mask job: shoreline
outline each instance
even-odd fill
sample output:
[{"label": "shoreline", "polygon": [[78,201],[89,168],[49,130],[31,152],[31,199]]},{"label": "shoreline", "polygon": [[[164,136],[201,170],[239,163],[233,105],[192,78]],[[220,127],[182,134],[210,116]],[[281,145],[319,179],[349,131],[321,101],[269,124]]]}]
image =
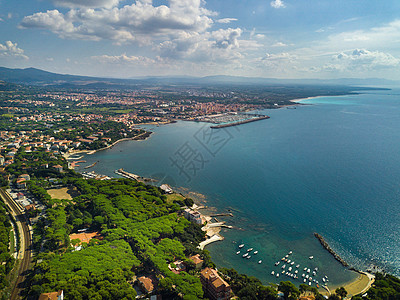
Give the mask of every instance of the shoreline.
[{"label": "shoreline", "polygon": [[[100,151],[106,150],[111,148],[117,144],[124,141],[135,140],[146,140],[152,133],[153,132],[146,131],[145,132],[133,137],[128,138],[124,138],[117,140],[113,143],[108,146],[98,149],[94,150],[90,150],[86,149],[82,150],[73,150],[64,154],[63,153],[63,157],[67,160],[71,158],[70,157],[76,154],[85,153],[89,155],[95,154],[96,153]],[[147,134],[149,135],[144,138],[145,139],[139,139],[137,138],[143,135]]]},{"label": "shoreline", "polygon": [[299,102],[312,99],[321,97],[325,97],[323,96],[311,96],[313,97],[300,98],[289,100],[289,101],[293,103],[297,103],[301,104]]}]

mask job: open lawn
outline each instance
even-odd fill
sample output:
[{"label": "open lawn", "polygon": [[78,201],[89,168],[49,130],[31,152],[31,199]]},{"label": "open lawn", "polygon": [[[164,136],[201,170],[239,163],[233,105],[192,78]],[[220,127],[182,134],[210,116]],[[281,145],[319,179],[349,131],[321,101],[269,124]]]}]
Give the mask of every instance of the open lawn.
[{"label": "open lawn", "polygon": [[79,195],[78,192],[74,189],[73,189],[65,187],[64,188],[54,189],[47,190],[48,194],[53,198],[51,199],[61,199],[72,200],[74,196],[75,197]]},{"label": "open lawn", "polygon": [[167,199],[167,203],[172,203],[174,201],[182,201],[186,198],[181,195],[177,193],[172,193],[174,194],[170,194],[166,195]]}]

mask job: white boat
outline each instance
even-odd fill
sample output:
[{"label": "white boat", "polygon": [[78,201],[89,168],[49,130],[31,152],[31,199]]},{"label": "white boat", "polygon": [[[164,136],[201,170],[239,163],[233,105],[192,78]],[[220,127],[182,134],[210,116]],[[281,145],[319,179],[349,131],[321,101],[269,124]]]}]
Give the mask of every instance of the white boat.
[{"label": "white boat", "polygon": [[289,256],[290,255],[286,255],[285,258],[288,258]]},{"label": "white boat", "polygon": [[306,279],[304,279],[303,281],[305,284],[306,280]]},{"label": "white boat", "polygon": [[236,253],[237,255],[240,254],[240,251],[237,251]]},{"label": "white boat", "polygon": [[310,273],[310,269],[307,269],[307,273]]},{"label": "white boat", "polygon": [[243,254],[242,258],[243,256],[243,258],[248,256],[250,254],[248,253],[244,253],[246,254]]},{"label": "white boat", "polygon": [[323,280],[321,281],[326,282],[326,279],[324,278],[321,279]]},{"label": "white boat", "polygon": [[291,271],[292,269],[292,267],[290,267],[289,266],[288,271]]},{"label": "white boat", "polygon": [[299,263],[297,266],[296,264],[296,268],[299,268],[300,267]]},{"label": "white boat", "polygon": [[290,258],[288,261],[287,259],[287,263],[290,263],[291,262]]},{"label": "white boat", "polygon": [[294,262],[292,260],[291,265],[294,265]]},{"label": "white boat", "polygon": [[293,253],[292,251],[289,251],[289,255]]},{"label": "white boat", "polygon": [[309,282],[309,286],[311,286],[311,282]]},{"label": "white boat", "polygon": [[276,277],[279,277],[281,275],[278,273],[277,272]]},{"label": "white boat", "polygon": [[315,257],[311,256],[309,258],[310,260],[314,258]]},{"label": "white boat", "polygon": [[280,263],[280,261],[279,261],[275,263],[275,266],[278,266]]},{"label": "white boat", "polygon": [[254,253],[254,255],[258,254],[258,251],[256,251],[258,250],[254,251],[253,255]]},{"label": "white boat", "polygon": [[305,274],[303,272],[302,277],[305,277]]},{"label": "white boat", "polygon": [[312,281],[312,277],[309,277],[309,281]]},{"label": "white boat", "polygon": [[251,248],[247,249],[247,252],[251,252],[253,249],[254,248]]},{"label": "white boat", "polygon": [[249,255],[245,258],[250,259],[252,257]]},{"label": "white boat", "polygon": [[308,273],[305,277],[308,279],[309,277]]},{"label": "white boat", "polygon": [[274,275],[275,272],[273,271],[272,270],[271,275]]},{"label": "white boat", "polygon": [[284,274],[286,272],[284,270],[280,273]]},{"label": "white boat", "polygon": [[239,247],[239,248],[243,248],[244,246],[244,244],[240,244]]},{"label": "white boat", "polygon": [[307,269],[307,267],[306,267],[302,270],[306,271]]},{"label": "white boat", "polygon": [[284,264],[282,267],[282,269],[285,269],[286,265]]},{"label": "white boat", "polygon": [[262,262],[262,260],[259,260],[258,263],[261,264]]},{"label": "white boat", "polygon": [[299,273],[298,272],[298,270],[295,270],[295,274]]}]

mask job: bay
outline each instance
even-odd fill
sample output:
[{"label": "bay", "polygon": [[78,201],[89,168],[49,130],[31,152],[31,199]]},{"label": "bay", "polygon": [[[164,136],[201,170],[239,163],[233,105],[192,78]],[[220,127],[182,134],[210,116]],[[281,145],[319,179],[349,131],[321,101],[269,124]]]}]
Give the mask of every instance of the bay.
[{"label": "bay", "polygon": [[[202,194],[207,205],[217,212],[232,212],[234,216],[218,218],[235,227],[221,231],[226,240],[206,246],[218,267],[233,267],[241,272],[258,277],[265,283],[285,280],[271,275],[271,271],[282,271],[273,264],[288,252],[293,250],[292,259],[302,269],[319,267],[318,278],[328,274],[331,284],[338,285],[354,279],[356,275],[345,268],[323,249],[312,233],[317,232],[322,234],[336,252],[353,267],[366,270],[372,263],[395,275],[400,275],[400,97],[398,88],[390,91],[375,91],[362,94],[334,97],[319,97],[303,101],[296,109],[281,109],[260,111],[269,115],[270,119],[210,132],[209,124],[182,121],[159,127],[145,126],[154,132],[148,140],[122,142],[110,149],[86,156],[87,164],[99,161],[91,170],[116,177],[114,170],[121,168],[129,172],[162,180],[183,191],[192,191]],[[247,261],[235,253],[240,242],[260,252]],[[184,167],[180,167],[191,154]],[[256,263],[260,259],[264,260],[262,264]]]}]

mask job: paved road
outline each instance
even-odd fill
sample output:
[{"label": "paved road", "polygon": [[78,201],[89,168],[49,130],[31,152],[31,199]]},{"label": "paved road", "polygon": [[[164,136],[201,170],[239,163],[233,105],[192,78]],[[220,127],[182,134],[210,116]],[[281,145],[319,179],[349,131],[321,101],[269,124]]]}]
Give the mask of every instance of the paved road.
[{"label": "paved road", "polygon": [[17,226],[19,230],[20,238],[20,249],[18,255],[18,259],[22,259],[18,269],[18,276],[15,284],[12,291],[10,299],[15,300],[20,299],[20,292],[26,287],[25,278],[28,269],[31,261],[31,233],[24,215],[22,210],[9,195],[2,189],[0,189],[0,196],[3,200],[12,210],[15,217],[17,221]]}]

